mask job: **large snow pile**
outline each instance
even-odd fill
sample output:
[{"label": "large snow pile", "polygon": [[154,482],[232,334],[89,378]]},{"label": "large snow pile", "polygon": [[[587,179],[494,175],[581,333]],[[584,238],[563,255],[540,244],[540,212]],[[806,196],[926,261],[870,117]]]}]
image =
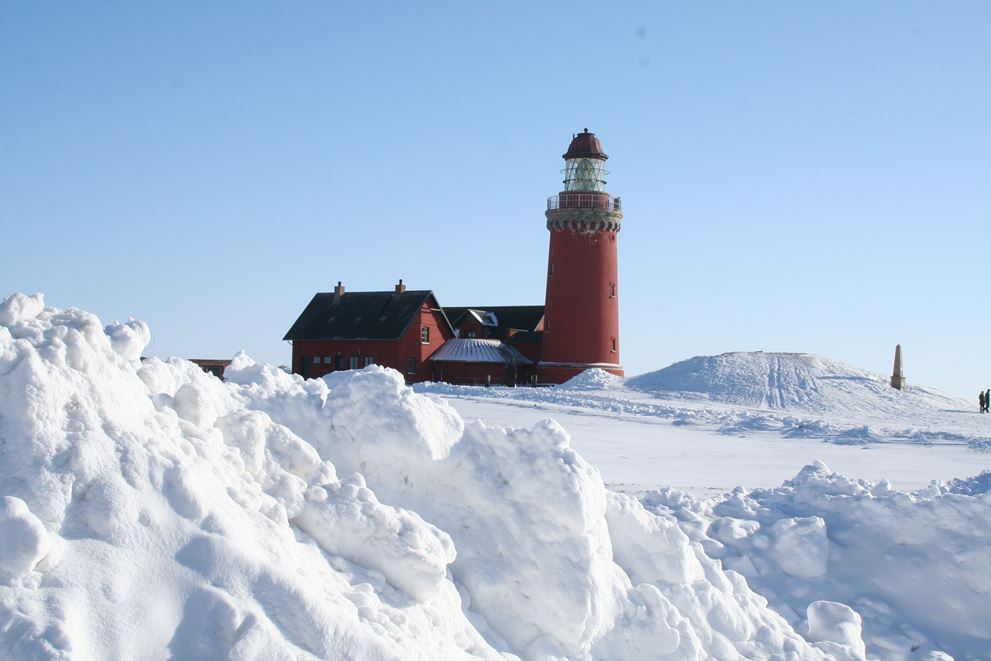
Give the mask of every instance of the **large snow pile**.
[{"label": "large snow pile", "polygon": [[660,370],[626,379],[626,385],[630,388],[672,398],[691,398],[766,409],[821,413],[882,412],[910,416],[919,410],[971,409],[970,404],[928,388],[910,384],[903,392],[891,388],[887,377],[817,355],[799,353],[733,352],[714,356],[700,356],[676,363]]},{"label": "large snow pile", "polygon": [[45,308],[41,296],[14,295],[0,304],[0,643],[5,658],[133,658],[530,659],[863,659],[859,617],[843,605],[820,601],[809,603],[807,641],[735,572],[725,570],[682,530],[671,513],[651,513],[632,497],[606,492],[597,471],[570,449],[567,432],[550,420],[526,432],[463,422],[452,408],[406,388],[399,373],[374,367],[309,382],[238,355],[223,383],[184,360],[138,360],[151,334],[139,320],[104,326],[87,311]]},{"label": "large snow pile", "polygon": [[603,390],[618,386],[623,382],[622,377],[617,376],[603,369],[597,368],[591,368],[583,371],[560,386],[562,389],[573,390]]},{"label": "large snow pile", "polygon": [[745,576],[750,584],[797,627],[816,627],[811,601],[824,599],[849,605],[862,617],[869,654],[885,659],[914,659],[939,651],[964,659],[991,659],[991,473],[945,485],[937,483],[912,494],[893,490],[885,481],[877,484],[838,476],[821,463],[806,467],[796,478],[775,489],[738,490],[719,498],[700,500],[669,490],[650,493],[643,500],[652,512],[676,515],[684,531],[706,549],[707,554]]}]

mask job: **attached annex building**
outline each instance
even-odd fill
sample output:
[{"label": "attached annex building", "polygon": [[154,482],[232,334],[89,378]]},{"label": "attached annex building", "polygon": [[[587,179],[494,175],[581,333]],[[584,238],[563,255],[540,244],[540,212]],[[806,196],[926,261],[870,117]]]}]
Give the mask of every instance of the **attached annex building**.
[{"label": "attached annex building", "polygon": [[599,368],[623,376],[619,353],[617,240],[622,218],[621,200],[605,192],[605,154],[597,137],[587,130],[574,136],[565,155],[564,191],[547,199],[546,226],[550,233],[545,305],[442,308],[432,290],[407,290],[401,279],[393,291],[347,292],[340,281],[331,293],[316,294],[283,338],[292,344],[292,372],[313,379],[338,370],[357,369],[374,363],[403,372],[408,383],[430,380],[454,383],[562,383],[588,368]]}]

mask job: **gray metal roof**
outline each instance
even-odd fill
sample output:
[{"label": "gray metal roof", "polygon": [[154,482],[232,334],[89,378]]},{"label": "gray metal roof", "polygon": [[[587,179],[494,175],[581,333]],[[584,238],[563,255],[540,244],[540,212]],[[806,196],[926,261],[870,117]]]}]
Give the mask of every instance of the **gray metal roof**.
[{"label": "gray metal roof", "polygon": [[482,363],[519,364],[531,364],[533,362],[513,347],[495,339],[455,338],[447,341],[428,359],[432,361]]}]

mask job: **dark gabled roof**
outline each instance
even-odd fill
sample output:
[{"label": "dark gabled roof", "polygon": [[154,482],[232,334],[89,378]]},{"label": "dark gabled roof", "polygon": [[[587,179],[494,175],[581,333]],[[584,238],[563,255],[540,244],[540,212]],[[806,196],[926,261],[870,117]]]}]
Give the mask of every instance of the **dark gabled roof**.
[{"label": "dark gabled roof", "polygon": [[431,290],[398,292],[391,291],[371,292],[346,292],[335,302],[335,293],[317,293],[285,335],[284,340],[392,340],[400,338],[425,302],[432,298],[442,317],[446,319]]},{"label": "dark gabled roof", "polygon": [[539,304],[534,306],[478,306],[451,308],[444,308],[452,324],[456,326],[469,311],[490,312],[495,314],[498,329],[515,329],[527,331],[534,331],[544,315],[544,306]]},{"label": "dark gabled roof", "polygon": [[445,307],[444,311],[451,324],[456,327],[464,315],[468,312],[469,308],[465,307]]}]

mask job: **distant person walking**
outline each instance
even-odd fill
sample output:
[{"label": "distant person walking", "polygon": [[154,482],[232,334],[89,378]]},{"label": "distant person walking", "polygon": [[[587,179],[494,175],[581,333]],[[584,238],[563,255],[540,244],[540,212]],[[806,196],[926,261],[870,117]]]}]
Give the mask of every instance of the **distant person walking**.
[{"label": "distant person walking", "polygon": [[979,401],[980,413],[984,413],[986,405],[986,397],[984,391],[980,391],[979,396]]},{"label": "distant person walking", "polygon": [[991,411],[991,387],[985,393],[985,403],[984,408],[985,412]]}]

